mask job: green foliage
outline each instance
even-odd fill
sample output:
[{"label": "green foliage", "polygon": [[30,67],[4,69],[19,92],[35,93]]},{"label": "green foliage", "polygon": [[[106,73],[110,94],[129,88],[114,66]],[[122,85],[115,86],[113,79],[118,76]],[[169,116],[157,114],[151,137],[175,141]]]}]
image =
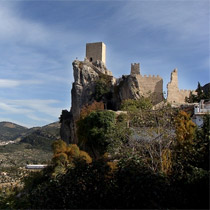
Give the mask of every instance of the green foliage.
[{"label": "green foliage", "polygon": [[52,180],[48,175],[48,172],[44,172],[45,179],[41,179],[37,177],[30,177],[36,185],[30,185],[27,195],[26,197],[23,193],[19,200],[23,200],[27,198],[28,204],[27,208],[36,209],[88,209],[92,208],[97,209],[110,208],[156,208],[165,207],[164,203],[166,194],[166,189],[168,189],[168,185],[165,178],[148,170],[140,161],[138,157],[129,157],[128,159],[120,160],[118,166],[113,170],[106,161],[102,159],[89,164],[83,162],[77,161],[75,167],[70,169],[64,174]]},{"label": "green foliage", "polygon": [[203,169],[208,171],[209,169],[209,163],[210,145],[210,114],[206,114],[204,117],[204,122],[202,128],[197,128],[196,133],[196,140],[195,138],[196,143],[195,148],[197,152],[197,156],[196,158],[197,162],[196,166],[200,167]]},{"label": "green foliage", "polygon": [[185,198],[181,203],[181,208],[207,208],[207,204],[209,189],[208,190],[209,182],[209,136],[209,118],[210,117],[206,116],[204,125],[202,129],[196,129],[195,124],[191,120],[189,115],[184,112],[180,112],[176,120],[176,140],[173,146],[173,164],[171,177],[172,181],[172,184],[179,188],[180,191]]},{"label": "green foliage", "polygon": [[7,188],[3,190],[4,189],[0,189],[0,209],[27,209],[29,205],[28,199],[26,197],[19,199],[17,196],[20,192],[22,190],[17,187],[13,187],[15,188]]},{"label": "green foliage", "polygon": [[[206,84],[204,87],[201,86],[200,83],[199,81],[198,84],[196,91],[197,93],[196,95],[191,92],[189,97],[187,99],[187,96],[185,101],[189,103],[200,102],[200,100],[204,99],[209,100],[210,96],[210,84]],[[206,86],[205,90],[204,88]]]},{"label": "green foliage", "polygon": [[138,111],[139,109],[144,110],[148,110],[152,108],[152,104],[150,99],[148,98],[141,97],[141,98],[136,100],[132,99],[128,99],[123,101],[121,105],[121,110],[128,111]]},{"label": "green foliage", "polygon": [[101,75],[99,79],[95,82],[95,91],[94,96],[95,100],[99,102],[100,101],[104,99],[105,98],[109,98],[110,93],[111,94],[110,90],[111,86],[110,83],[110,79],[109,77],[105,75]]},{"label": "green foliage", "polygon": [[85,145],[90,148],[91,148],[93,154],[95,158],[97,157],[97,153],[102,154],[106,151],[106,147],[108,146],[107,138],[106,137],[107,135],[113,127],[115,122],[115,113],[111,111],[96,111],[92,112],[87,116],[84,119],[80,119],[77,123],[78,130],[77,130],[79,142],[81,145]]},{"label": "green foliage", "polygon": [[[206,115],[204,119],[204,123],[203,127],[198,129],[191,120],[189,115],[181,110],[174,120],[177,110],[168,107],[156,111],[152,110],[142,110],[139,112],[123,114],[116,117],[114,113],[109,111],[95,111],[83,116],[78,122],[78,127],[84,144],[92,146],[95,152],[100,152],[98,158],[88,162],[88,154],[80,149],[76,144],[68,145],[61,140],[57,141],[53,144],[53,164],[40,172],[32,174],[24,179],[24,188],[15,193],[9,194],[0,201],[0,208],[25,209],[125,209],[208,209],[209,201],[208,195],[209,185],[209,143],[210,137],[209,124],[210,116]],[[129,118],[130,122],[130,128],[126,125]],[[102,153],[107,152],[102,159]]]}]

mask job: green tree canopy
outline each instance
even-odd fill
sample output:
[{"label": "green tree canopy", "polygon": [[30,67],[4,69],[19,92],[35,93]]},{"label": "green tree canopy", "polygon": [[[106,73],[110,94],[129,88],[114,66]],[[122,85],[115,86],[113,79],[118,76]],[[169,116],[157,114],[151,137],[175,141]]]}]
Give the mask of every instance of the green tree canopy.
[{"label": "green tree canopy", "polygon": [[92,150],[93,155],[96,157],[98,152],[98,154],[102,154],[105,152],[107,145],[108,147],[107,135],[112,128],[114,127],[115,121],[115,113],[112,111],[93,111],[87,116],[83,119],[80,119],[77,123],[78,130],[77,131],[79,141],[80,145],[84,145],[88,147]]},{"label": "green tree canopy", "polygon": [[141,98],[136,100],[132,99],[127,99],[122,102],[121,106],[121,110],[128,111],[138,111],[139,109],[143,110],[147,110],[152,108],[152,104],[150,99],[148,98],[141,97]]}]

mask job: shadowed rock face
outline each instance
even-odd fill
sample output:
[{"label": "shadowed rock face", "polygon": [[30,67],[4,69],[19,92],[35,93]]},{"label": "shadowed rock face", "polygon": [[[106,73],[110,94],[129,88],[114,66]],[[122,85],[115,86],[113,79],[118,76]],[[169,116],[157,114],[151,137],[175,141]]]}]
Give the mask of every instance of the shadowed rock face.
[{"label": "shadowed rock face", "polygon": [[[162,78],[153,78],[151,77],[145,78],[138,74],[133,74],[120,77],[122,78],[117,79],[113,77],[111,72],[106,68],[103,62],[98,60],[94,63],[90,62],[89,60],[85,59],[85,61],[80,61],[76,60],[72,63],[73,67],[74,81],[71,92],[72,104],[70,112],[66,110],[63,111],[60,118],[61,126],[60,134],[62,139],[68,143],[78,143],[76,135],[76,122],[79,118],[82,107],[95,101],[103,101],[105,109],[110,109],[115,111],[119,109],[122,101],[126,99],[137,99],[141,96],[148,96],[148,94],[154,95],[158,92],[158,97],[153,97],[154,104],[160,103],[163,99],[162,82]],[[102,80],[108,90],[107,94],[102,95],[100,99],[96,97],[96,88],[97,82]],[[148,82],[152,83],[149,86]]]}]

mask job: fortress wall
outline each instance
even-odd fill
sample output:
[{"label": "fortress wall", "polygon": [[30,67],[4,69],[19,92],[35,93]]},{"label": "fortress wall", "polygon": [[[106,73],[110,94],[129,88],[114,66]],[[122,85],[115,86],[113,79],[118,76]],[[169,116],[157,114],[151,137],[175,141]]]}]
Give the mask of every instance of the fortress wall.
[{"label": "fortress wall", "polygon": [[186,103],[185,102],[185,98],[190,96],[191,91],[194,95],[195,94],[197,93],[193,90],[185,90],[181,89],[180,91],[179,89],[178,96],[178,102]]},{"label": "fortress wall", "polygon": [[148,75],[150,76],[143,75],[145,76],[140,75],[136,75],[138,83],[139,83],[140,91],[141,95],[145,96],[146,97],[151,96],[153,101],[155,104],[160,102],[163,101],[163,80],[159,75],[157,76],[152,75],[154,76]]},{"label": "fortress wall", "polygon": [[185,103],[185,98],[190,96],[190,93],[196,94],[197,93],[193,90],[183,90],[178,88],[178,73],[177,69],[174,69],[171,74],[171,79],[167,86],[168,93],[167,100],[168,102],[173,103]]}]

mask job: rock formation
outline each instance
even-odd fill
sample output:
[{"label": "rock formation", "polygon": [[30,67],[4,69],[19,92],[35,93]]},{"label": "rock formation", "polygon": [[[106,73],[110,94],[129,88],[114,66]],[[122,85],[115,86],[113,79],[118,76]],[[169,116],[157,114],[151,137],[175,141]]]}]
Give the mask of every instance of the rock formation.
[{"label": "rock formation", "polygon": [[[80,111],[84,105],[91,104],[95,100],[95,96],[96,82],[103,76],[107,77],[110,81],[110,82],[114,84],[115,80],[110,71],[106,69],[106,68],[102,61],[98,60],[94,63],[90,62],[87,58],[83,61],[76,60],[72,63],[73,67],[74,77],[74,81],[71,92],[72,100],[72,104],[70,112],[64,110],[60,118],[61,126],[61,138],[69,143],[77,143],[76,132],[76,122],[79,118],[80,114]],[[108,103],[105,100],[104,103]]]},{"label": "rock formation", "polygon": [[[77,143],[76,130],[76,122],[79,118],[82,107],[95,101],[103,101],[105,109],[109,109],[117,111],[120,107],[121,102],[126,99],[137,99],[143,96],[147,96],[151,95],[153,100],[154,104],[156,104],[163,100],[162,87],[162,79],[159,77],[145,77],[139,74],[124,75],[120,78],[117,79],[113,77],[111,72],[107,69],[102,61],[98,60],[95,63],[91,62],[87,59],[83,61],[76,60],[72,63],[73,67],[74,77],[74,81],[71,92],[72,100],[72,104],[70,112],[64,110],[60,118],[61,126],[61,138],[69,143]],[[101,96],[101,98],[97,98],[97,84],[101,81],[105,81],[109,92]]]}]

